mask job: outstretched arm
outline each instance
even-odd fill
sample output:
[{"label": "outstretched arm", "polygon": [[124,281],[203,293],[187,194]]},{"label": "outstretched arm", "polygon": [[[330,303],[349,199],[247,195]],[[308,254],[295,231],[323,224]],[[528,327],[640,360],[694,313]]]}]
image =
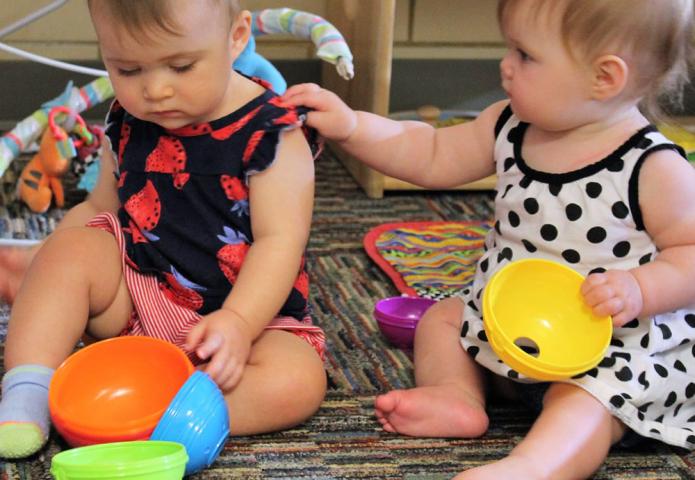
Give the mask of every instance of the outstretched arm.
[{"label": "outstretched arm", "polygon": [[325,137],[336,142],[350,154],[369,166],[387,175],[425,187],[435,189],[452,187],[482,178],[493,173],[494,126],[507,102],[499,102],[489,107],[472,121],[449,127],[437,129],[423,122],[411,121],[396,121],[366,112],[352,110],[335,94],[314,84],[304,84],[290,87],[283,98],[294,105],[303,105],[315,110],[308,114],[307,123],[318,130]]}]

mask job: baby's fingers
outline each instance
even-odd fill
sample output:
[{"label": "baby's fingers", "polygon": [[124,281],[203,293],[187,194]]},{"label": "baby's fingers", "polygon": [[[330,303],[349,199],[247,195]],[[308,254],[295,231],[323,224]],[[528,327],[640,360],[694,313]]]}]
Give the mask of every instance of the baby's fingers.
[{"label": "baby's fingers", "polygon": [[321,88],[318,84],[312,83],[303,83],[290,86],[285,92],[282,96],[283,100],[289,100],[293,97],[300,94],[308,92],[317,92],[321,90]]},{"label": "baby's fingers", "polygon": [[232,356],[228,347],[223,347],[216,352],[207,366],[205,370],[223,391],[229,390],[237,382],[241,375],[241,369],[238,360]]},{"label": "baby's fingers", "polygon": [[633,317],[627,309],[620,312],[612,317],[612,321],[614,328],[618,328],[623,326],[633,320]]},{"label": "baby's fingers", "polygon": [[211,355],[216,354],[220,350],[224,343],[224,337],[220,334],[215,332],[208,335],[196,350],[196,353],[199,358],[204,359],[209,358]]},{"label": "baby's fingers", "polygon": [[206,327],[204,322],[200,322],[191,329],[187,335],[185,346],[186,350],[190,352],[196,349],[202,341],[204,337],[206,331]]},{"label": "baby's fingers", "polygon": [[580,291],[581,291],[582,295],[587,295],[588,292],[605,284],[608,280],[607,276],[602,273],[595,273],[587,276],[582,283]]},{"label": "baby's fingers", "polygon": [[581,291],[582,293],[586,304],[593,309],[597,308],[598,306],[608,302],[617,297],[615,289],[609,285],[599,285],[589,289]]},{"label": "baby's fingers", "polygon": [[607,316],[613,316],[618,314],[625,309],[625,302],[619,297],[613,297],[605,301],[592,307],[592,312],[596,315],[600,317]]},{"label": "baby's fingers", "polygon": [[224,393],[234,388],[241,379],[244,365],[232,359],[227,364],[224,370],[218,375],[217,384]]}]

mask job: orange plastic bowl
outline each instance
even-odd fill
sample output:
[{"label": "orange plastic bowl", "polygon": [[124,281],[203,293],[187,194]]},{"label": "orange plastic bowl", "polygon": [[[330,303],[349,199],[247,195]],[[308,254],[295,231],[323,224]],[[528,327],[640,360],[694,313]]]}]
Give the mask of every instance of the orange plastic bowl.
[{"label": "orange plastic bowl", "polygon": [[183,351],[168,342],[150,337],[128,336],[101,341],[84,348],[73,354],[60,365],[54,375],[49,388],[49,409],[54,426],[67,442],[74,446],[137,440],[147,440],[176,393],[194,371],[194,367]]}]

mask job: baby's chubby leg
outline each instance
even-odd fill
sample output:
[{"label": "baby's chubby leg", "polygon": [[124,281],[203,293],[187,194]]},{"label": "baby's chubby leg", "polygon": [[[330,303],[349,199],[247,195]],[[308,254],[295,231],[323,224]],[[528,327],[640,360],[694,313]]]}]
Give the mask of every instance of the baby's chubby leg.
[{"label": "baby's chubby leg", "polygon": [[375,400],[376,415],[384,430],[414,436],[439,437],[459,437],[470,438],[482,435],[488,429],[488,418],[486,413],[482,370],[467,354],[460,343],[460,332],[463,304],[459,299],[453,298],[438,302],[428,310],[418,324],[414,347],[415,377],[416,387],[408,390],[395,390],[379,396]]},{"label": "baby's chubby leg", "polygon": [[555,383],[546,393],[543,410],[527,435],[511,452],[507,457],[497,462],[463,472],[454,478],[458,480],[481,480],[507,478],[522,478],[530,480],[556,480],[589,478],[603,463],[612,444],[618,441],[625,432],[625,426],[610,414],[608,410],[597,400],[581,388],[568,384]]},{"label": "baby's chubby leg", "polygon": [[113,236],[95,228],[80,227],[56,231],[38,252],[29,268],[13,305],[5,348],[5,374],[0,409],[0,457],[11,458],[27,456],[38,450],[46,440],[49,428],[47,400],[48,385],[54,369],[71,353],[80,337],[88,327],[94,336],[105,337],[117,335],[127,323],[132,306],[122,278],[120,254]]},{"label": "baby's chubby leg", "polygon": [[284,330],[266,330],[253,344],[249,359],[239,383],[235,388],[225,394],[230,416],[230,428],[232,435],[251,435],[287,429],[303,422],[316,412],[324,398],[326,390],[326,375],[322,360],[312,346],[298,336]]},{"label": "baby's chubby leg", "polygon": [[2,247],[0,250],[0,298],[11,304],[14,300],[22,280],[25,272],[28,267],[35,252],[35,247],[28,248],[24,247]]}]

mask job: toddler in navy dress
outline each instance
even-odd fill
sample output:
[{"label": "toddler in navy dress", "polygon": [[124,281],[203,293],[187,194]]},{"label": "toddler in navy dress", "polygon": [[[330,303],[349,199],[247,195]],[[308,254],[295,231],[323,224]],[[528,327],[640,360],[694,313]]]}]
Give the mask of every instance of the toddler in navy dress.
[{"label": "toddler in navy dress", "polygon": [[235,72],[231,66],[249,41],[251,16],[233,0],[101,0],[87,2],[116,98],[108,115],[99,181],[85,202],[71,209],[43,245],[10,268],[7,261],[0,262],[8,276],[24,279],[13,304],[5,352],[5,368],[0,406],[0,457],[13,458],[33,454],[45,443],[49,430],[47,388],[54,369],[70,354],[83,333],[96,340],[121,335],[144,335],[162,338],[182,348],[222,389],[229,407],[232,434],[254,434],[288,428],[305,420],[317,410],[325,395],[326,379],[323,367],[324,334],[312,323],[308,306],[309,285],[304,254],[311,224],[314,182],[313,153],[303,129],[303,111],[286,104],[262,84]]}]

